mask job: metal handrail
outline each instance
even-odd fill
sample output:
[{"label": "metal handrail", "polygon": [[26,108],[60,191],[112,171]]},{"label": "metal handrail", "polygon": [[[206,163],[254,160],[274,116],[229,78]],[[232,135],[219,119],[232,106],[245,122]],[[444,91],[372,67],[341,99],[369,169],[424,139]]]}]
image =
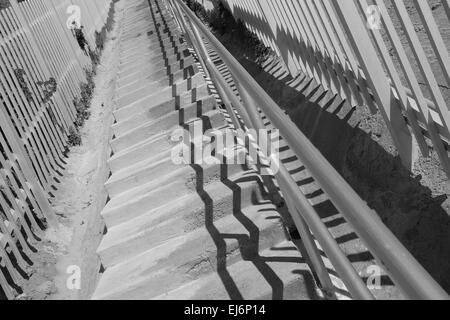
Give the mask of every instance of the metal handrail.
[{"label": "metal handrail", "polygon": [[[415,299],[449,299],[448,295],[416,260],[384,224],[374,211],[370,209],[367,205],[298,128],[291,120],[227,50],[211,33],[189,8],[181,0],[175,0],[196,27],[214,48],[228,67],[234,78],[245,90],[264,113],[275,127],[279,129],[284,139],[327,194],[331,200],[349,223],[377,260],[407,297]],[[336,247],[326,242],[320,242],[328,238],[325,233],[329,232],[320,220],[322,226],[314,225],[316,221],[312,215],[318,215],[311,206],[313,212],[309,212],[310,208],[302,201],[304,196],[297,188],[290,190],[292,199],[305,207],[298,208],[319,241],[330,259],[337,254]],[[357,284],[350,276],[345,282],[344,276],[348,270],[339,261],[335,267],[348,287]],[[283,181],[288,183],[287,188],[291,187],[288,181]],[[245,108],[252,107],[246,104]]]},{"label": "metal handrail", "polygon": [[[333,264],[338,266],[337,268],[345,282],[350,284],[348,287],[351,294],[358,299],[373,299],[373,297],[356,272],[347,258],[342,252],[332,236],[325,227],[306,198],[301,192],[287,170],[282,163],[279,163],[280,169],[275,176],[279,184],[286,201],[289,211],[298,230],[314,270],[320,282],[323,291],[331,298],[335,298],[335,289],[325,265],[315,244],[307,224],[299,212],[303,212],[303,214],[312,226],[313,231],[319,235],[318,239],[321,243],[325,243],[324,250],[328,255]],[[214,83],[221,88],[225,88],[221,97],[232,102],[233,106],[227,104],[228,113],[234,114],[233,105],[240,115],[247,129],[263,129],[265,128],[261,119],[256,112],[256,108],[244,108],[242,104],[237,97],[211,60],[199,33],[197,28],[191,23],[192,32],[186,27],[183,15],[179,13],[179,20],[184,24],[183,29],[185,29],[188,37],[198,45],[199,57],[202,65],[207,65],[212,78],[218,82]],[[241,96],[246,103],[250,104],[249,97],[245,90],[240,87]],[[258,137],[254,137],[252,131],[247,132],[256,142]],[[178,6],[174,2],[175,11],[179,10]],[[241,127],[235,125],[236,128]]]}]

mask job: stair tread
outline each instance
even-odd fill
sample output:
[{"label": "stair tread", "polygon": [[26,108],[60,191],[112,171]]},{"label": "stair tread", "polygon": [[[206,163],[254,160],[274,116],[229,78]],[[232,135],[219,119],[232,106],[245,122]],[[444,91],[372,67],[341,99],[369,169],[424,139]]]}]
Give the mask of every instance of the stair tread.
[{"label": "stair tread", "polygon": [[[138,289],[133,298],[150,298],[150,294],[156,295],[158,290],[170,290],[170,287],[176,285],[172,289],[184,282],[189,282],[194,275],[188,271],[202,260],[208,260],[207,264],[202,272],[196,272],[198,277],[208,272],[214,272],[210,259],[216,259],[218,254],[216,243],[217,239],[213,239],[210,233],[219,233],[215,236],[224,235],[236,235],[236,239],[230,239],[226,241],[225,255],[230,259],[235,254],[239,254],[240,250],[251,251],[246,253],[248,255],[252,254],[257,255],[254,251],[260,245],[254,237],[257,233],[255,228],[259,228],[259,233],[265,230],[275,233],[274,237],[276,242],[281,242],[280,238],[285,236],[278,220],[272,218],[277,211],[273,204],[261,204],[261,205],[244,208],[239,215],[239,219],[233,215],[226,216],[214,222],[210,226],[201,228],[170,239],[160,245],[124,262],[107,269],[102,278],[96,295],[99,297],[112,298],[118,297],[131,298],[134,290]],[[249,232],[240,220],[253,223],[252,236],[249,239]],[[165,287],[156,287],[153,282],[159,283],[164,277]],[[175,285],[167,284],[168,279],[174,279]],[[263,236],[262,241],[269,241],[270,237]],[[237,239],[242,239],[240,243]]]},{"label": "stair tread", "polygon": [[110,228],[105,236],[99,249],[100,252],[107,248],[111,248],[119,246],[128,246],[127,255],[136,247],[129,242],[133,243],[141,238],[145,237],[145,241],[144,246],[155,245],[155,242],[163,240],[168,236],[174,236],[198,228],[204,223],[205,209],[205,197],[214,204],[214,219],[218,219],[235,211],[238,204],[242,209],[252,205],[252,201],[257,201],[262,198],[261,191],[257,180],[238,179],[241,181],[231,187],[220,181],[214,182],[205,187],[204,194],[199,194],[195,192],[191,192],[158,206],[154,206],[150,209],[145,209],[141,210],[138,216],[136,212],[124,211],[124,213],[129,219]]},{"label": "stair tread", "polygon": [[151,298],[155,300],[267,300],[310,300],[317,299],[318,290],[309,267],[293,243],[289,241],[285,241],[261,252],[260,259],[253,261],[240,261],[227,267],[226,272],[209,274],[173,290]]}]

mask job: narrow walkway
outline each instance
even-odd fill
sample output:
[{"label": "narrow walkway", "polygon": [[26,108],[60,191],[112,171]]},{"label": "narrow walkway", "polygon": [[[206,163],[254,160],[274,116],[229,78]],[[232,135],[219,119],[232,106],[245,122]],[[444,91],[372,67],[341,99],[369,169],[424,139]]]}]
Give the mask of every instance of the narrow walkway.
[{"label": "narrow walkway", "polygon": [[[120,37],[120,62],[116,88],[114,136],[111,142],[113,154],[108,163],[112,172],[106,186],[110,199],[102,214],[108,229],[98,250],[105,271],[94,294],[93,299],[317,299],[317,290],[310,270],[296,245],[289,240],[282,222],[283,215],[271,201],[261,177],[253,170],[237,165],[221,165],[203,166],[174,164],[171,155],[178,138],[175,133],[180,129],[191,130],[202,123],[204,129],[212,128],[220,130],[230,129],[225,115],[219,107],[169,12],[162,0],[122,0],[127,2]],[[192,137],[196,142],[200,137]]]}]

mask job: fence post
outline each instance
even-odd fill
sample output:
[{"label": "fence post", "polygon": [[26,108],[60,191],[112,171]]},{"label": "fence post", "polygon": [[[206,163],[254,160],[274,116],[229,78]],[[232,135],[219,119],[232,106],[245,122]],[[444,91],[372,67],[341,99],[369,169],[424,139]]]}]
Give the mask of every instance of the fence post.
[{"label": "fence post", "polygon": [[396,146],[400,157],[403,163],[406,167],[411,168],[413,161],[414,148],[416,148],[413,138],[408,128],[398,105],[391,103],[394,101],[392,88],[385,73],[381,62],[376,54],[377,51],[371,41],[370,35],[366,25],[358,11],[357,7],[353,0],[346,0],[344,1],[330,1],[334,6],[336,12],[348,36],[349,41],[364,73],[368,83],[372,89],[375,100],[388,128]]}]

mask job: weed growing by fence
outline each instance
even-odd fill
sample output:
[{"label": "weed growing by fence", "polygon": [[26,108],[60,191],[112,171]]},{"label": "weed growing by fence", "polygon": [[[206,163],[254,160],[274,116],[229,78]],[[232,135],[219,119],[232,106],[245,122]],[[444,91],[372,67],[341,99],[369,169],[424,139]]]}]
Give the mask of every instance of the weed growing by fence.
[{"label": "weed growing by fence", "polygon": [[75,98],[73,102],[77,113],[77,116],[73,127],[70,128],[69,133],[69,145],[74,146],[81,145],[80,129],[89,118],[91,114],[90,110],[91,103],[95,88],[94,75],[94,70],[89,70],[85,69],[86,77],[87,82],[81,84],[81,94],[80,98]]},{"label": "weed growing by fence", "polygon": [[43,102],[44,104],[48,103],[56,92],[58,87],[56,79],[52,77],[51,76],[49,80],[44,82],[40,81],[36,83],[36,84],[42,88],[44,97]]},{"label": "weed growing by fence", "polygon": [[81,136],[78,129],[72,126],[69,128],[69,132],[68,141],[69,146],[76,146],[81,145],[82,141]]},{"label": "weed growing by fence", "polygon": [[33,95],[29,89],[27,84],[25,80],[25,74],[26,74],[25,70],[21,69],[16,69],[15,68],[14,73],[19,83],[19,85],[23,92],[28,102],[31,102],[33,99]]}]

